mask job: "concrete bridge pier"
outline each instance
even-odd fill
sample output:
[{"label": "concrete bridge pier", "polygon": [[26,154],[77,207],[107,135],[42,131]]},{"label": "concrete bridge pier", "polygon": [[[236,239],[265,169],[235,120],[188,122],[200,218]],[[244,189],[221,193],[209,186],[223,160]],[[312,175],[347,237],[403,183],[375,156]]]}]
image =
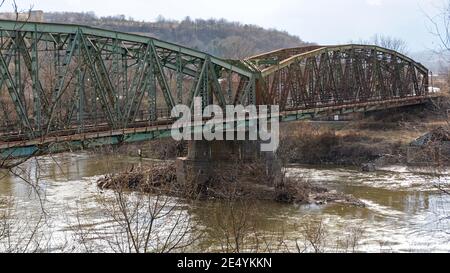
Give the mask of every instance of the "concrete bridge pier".
[{"label": "concrete bridge pier", "polygon": [[221,178],[227,177],[224,180],[235,182],[239,177],[239,181],[255,181],[255,172],[258,172],[256,183],[268,186],[274,186],[281,178],[281,165],[274,152],[261,152],[261,141],[201,141],[190,141],[188,145],[188,156],[185,158],[177,158],[177,171],[178,183],[181,185],[192,185],[192,183],[199,185],[210,185],[210,183],[221,182]]}]

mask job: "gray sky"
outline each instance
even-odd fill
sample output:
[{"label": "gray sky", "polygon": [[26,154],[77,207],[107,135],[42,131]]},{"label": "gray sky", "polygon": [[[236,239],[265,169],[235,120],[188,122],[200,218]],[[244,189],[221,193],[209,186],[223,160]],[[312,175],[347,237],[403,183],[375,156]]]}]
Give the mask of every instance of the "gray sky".
[{"label": "gray sky", "polygon": [[[141,20],[152,21],[159,15],[172,19],[182,19],[187,16],[194,18],[224,18],[228,20],[257,25],[267,28],[274,28],[287,31],[298,36],[304,40],[324,44],[332,44],[345,43],[352,40],[367,39],[377,33],[389,35],[401,38],[407,41],[411,51],[417,51],[430,49],[436,46],[433,36],[429,34],[429,27],[424,12],[431,14],[437,14],[436,6],[442,5],[444,0],[229,0],[223,1],[201,0],[38,0],[16,0],[20,7],[25,9],[32,5],[35,9],[47,11],[94,11],[98,16],[123,14]],[[11,10],[11,1],[7,0],[1,10],[6,11]]]}]

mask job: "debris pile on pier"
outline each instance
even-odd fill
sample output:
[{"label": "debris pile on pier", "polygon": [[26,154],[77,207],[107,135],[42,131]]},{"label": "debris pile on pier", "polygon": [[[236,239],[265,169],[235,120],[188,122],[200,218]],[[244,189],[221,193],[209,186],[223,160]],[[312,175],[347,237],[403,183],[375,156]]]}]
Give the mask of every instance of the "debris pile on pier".
[{"label": "debris pile on pier", "polygon": [[151,193],[159,189],[172,185],[176,182],[176,170],[174,164],[162,163],[157,163],[146,166],[143,168],[136,168],[132,167],[131,170],[121,173],[108,175],[98,180],[98,187],[102,189],[121,190],[138,191],[146,193]]}]

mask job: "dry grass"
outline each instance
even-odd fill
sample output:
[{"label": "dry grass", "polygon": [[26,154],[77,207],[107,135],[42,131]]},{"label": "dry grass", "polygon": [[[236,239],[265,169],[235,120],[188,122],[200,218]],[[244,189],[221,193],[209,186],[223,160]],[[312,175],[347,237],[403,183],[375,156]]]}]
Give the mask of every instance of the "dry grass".
[{"label": "dry grass", "polygon": [[353,129],[349,130],[337,130],[323,125],[317,126],[310,123],[295,123],[290,125],[285,131],[290,133],[282,135],[280,148],[278,153],[280,158],[286,163],[314,164],[358,165],[375,160],[380,157],[387,154],[395,154],[399,152],[400,142],[391,139],[387,142],[377,134],[361,132]]},{"label": "dry grass", "polygon": [[305,181],[302,181],[298,179],[284,178],[283,181],[276,186],[276,201],[280,203],[285,203],[289,204],[293,203],[300,204],[305,204],[309,203],[312,192],[326,192],[326,189],[321,189],[314,187],[309,183]]},{"label": "dry grass", "polygon": [[187,142],[178,142],[170,138],[166,139],[162,139],[154,141],[148,143],[142,151],[143,152],[142,156],[155,159],[164,160],[174,159],[178,157],[183,157],[187,155]]},{"label": "dry grass", "polygon": [[371,113],[367,114],[363,120],[346,123],[326,123],[300,122],[287,124],[282,127],[280,149],[278,154],[286,163],[308,164],[319,165],[323,164],[344,165],[360,165],[373,162],[382,157],[397,158],[398,163],[402,163],[407,153],[407,148],[412,141],[441,126],[448,125],[447,109],[450,109],[450,95],[444,92],[447,96],[426,106],[416,106]]}]

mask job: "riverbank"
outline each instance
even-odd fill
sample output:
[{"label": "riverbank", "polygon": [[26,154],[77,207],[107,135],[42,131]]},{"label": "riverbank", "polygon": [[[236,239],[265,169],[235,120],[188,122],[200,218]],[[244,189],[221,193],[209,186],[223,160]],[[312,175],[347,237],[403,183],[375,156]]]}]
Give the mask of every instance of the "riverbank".
[{"label": "riverbank", "polygon": [[421,137],[439,128],[447,130],[449,126],[447,116],[441,111],[435,110],[430,106],[415,106],[402,109],[371,113],[359,120],[347,122],[303,122],[284,124],[281,130],[281,144],[278,154],[286,163],[293,164],[351,166],[363,167],[368,164],[374,164],[379,167],[390,165],[405,165],[409,163],[409,155],[411,144]]}]

